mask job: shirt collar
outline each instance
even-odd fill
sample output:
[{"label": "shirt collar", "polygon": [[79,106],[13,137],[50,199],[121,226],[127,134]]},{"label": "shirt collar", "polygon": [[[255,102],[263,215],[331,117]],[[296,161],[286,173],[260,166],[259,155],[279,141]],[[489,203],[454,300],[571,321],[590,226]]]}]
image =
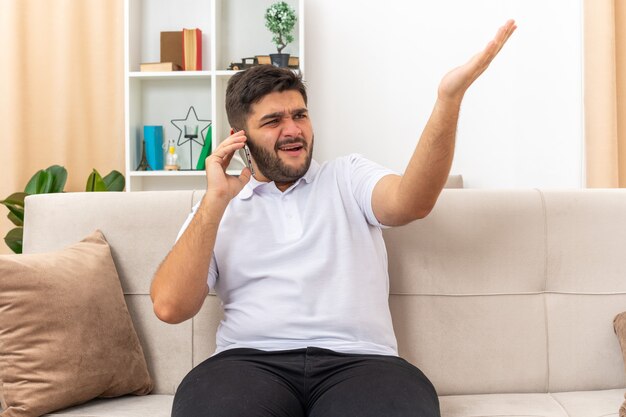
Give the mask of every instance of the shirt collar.
[{"label": "shirt collar", "polygon": [[[253,175],[249,181],[240,192],[237,197],[242,200],[250,198],[254,193],[255,189],[261,186],[269,184],[269,182],[262,182],[257,180]],[[303,180],[307,183],[311,183],[314,179],[316,175],[319,170],[320,166],[318,162],[314,160],[312,160],[308,170],[304,175],[296,181],[292,187],[296,186]]]}]

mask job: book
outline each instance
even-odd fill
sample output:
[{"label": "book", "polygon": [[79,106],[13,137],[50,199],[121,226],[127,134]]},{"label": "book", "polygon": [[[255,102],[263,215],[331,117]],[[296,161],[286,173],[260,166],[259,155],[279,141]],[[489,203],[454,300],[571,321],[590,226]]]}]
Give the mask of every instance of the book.
[{"label": "book", "polygon": [[202,70],[202,37],[201,30],[197,28],[193,29],[183,29],[183,69],[187,71],[191,70],[196,71]]},{"label": "book", "polygon": [[299,57],[291,56],[290,57],[288,63],[289,68],[299,68]]},{"label": "book", "polygon": [[259,65],[269,65],[271,64],[271,60],[269,55],[257,55],[256,58]]},{"label": "book", "polygon": [[172,71],[179,71],[183,69],[179,65],[172,62],[157,62],[153,63],[140,63],[140,72],[151,72]]},{"label": "book", "polygon": [[160,62],[171,62],[177,65],[182,69],[183,67],[183,31],[165,31],[160,33]]}]

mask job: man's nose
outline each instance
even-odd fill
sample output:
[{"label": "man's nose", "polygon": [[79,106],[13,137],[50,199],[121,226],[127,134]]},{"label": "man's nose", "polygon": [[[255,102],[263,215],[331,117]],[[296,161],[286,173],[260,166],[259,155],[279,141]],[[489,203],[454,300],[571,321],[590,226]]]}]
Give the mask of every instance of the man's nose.
[{"label": "man's nose", "polygon": [[300,128],[294,120],[293,118],[285,118],[284,121],[283,131],[282,132],[284,137],[288,137],[293,138],[302,136],[302,133]]}]

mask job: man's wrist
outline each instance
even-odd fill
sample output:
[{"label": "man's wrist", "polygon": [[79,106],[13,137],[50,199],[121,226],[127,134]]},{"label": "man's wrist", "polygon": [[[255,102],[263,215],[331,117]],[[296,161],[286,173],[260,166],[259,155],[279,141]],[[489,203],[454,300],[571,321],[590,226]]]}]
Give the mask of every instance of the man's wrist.
[{"label": "man's wrist", "polygon": [[437,104],[443,106],[447,108],[460,108],[464,95],[464,93],[453,95],[446,94],[439,92],[437,99]]},{"label": "man's wrist", "polygon": [[207,220],[211,221],[212,218],[218,225],[229,203],[230,199],[226,196],[210,192],[206,192],[201,202],[199,209],[205,215]]}]

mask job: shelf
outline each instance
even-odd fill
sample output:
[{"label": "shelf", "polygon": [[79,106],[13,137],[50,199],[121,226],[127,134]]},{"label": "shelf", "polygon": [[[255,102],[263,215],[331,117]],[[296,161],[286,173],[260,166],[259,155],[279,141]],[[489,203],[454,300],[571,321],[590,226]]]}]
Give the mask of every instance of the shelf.
[{"label": "shelf", "polygon": [[[240,70],[234,71],[236,70],[217,70],[216,72],[215,70],[215,75],[219,77],[229,77],[239,72],[241,72]],[[292,69],[293,73],[299,74],[301,73],[300,69]]]},{"label": "shelf", "polygon": [[[199,177],[205,177],[207,172],[203,170],[185,171],[160,171],[132,171],[128,173],[129,176],[134,177]],[[241,173],[241,169],[229,169],[225,172],[229,175],[238,175]]]},{"label": "shelf", "polygon": [[218,76],[231,76],[241,71],[231,70],[218,70],[214,73]]},{"label": "shelf", "polygon": [[133,71],[128,73],[130,78],[143,79],[159,80],[160,79],[210,79],[213,71],[178,71],[156,72],[145,72]]},{"label": "shelf", "polygon": [[142,177],[168,177],[191,176],[206,176],[206,172],[204,170],[184,171],[171,171],[160,170],[156,171],[133,171],[129,172],[129,176]]}]

